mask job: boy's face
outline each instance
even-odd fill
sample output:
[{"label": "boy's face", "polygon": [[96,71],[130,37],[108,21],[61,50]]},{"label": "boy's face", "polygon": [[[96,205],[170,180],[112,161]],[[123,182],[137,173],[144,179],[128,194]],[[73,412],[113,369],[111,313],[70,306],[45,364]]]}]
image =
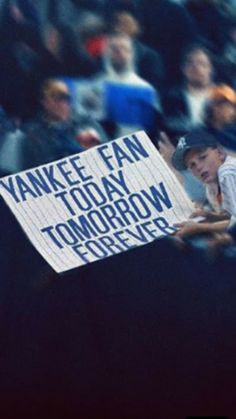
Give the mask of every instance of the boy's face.
[{"label": "boy's face", "polygon": [[208,184],[216,181],[218,176],[218,170],[224,161],[225,157],[224,153],[221,149],[217,148],[212,148],[208,148],[194,149],[190,150],[186,153],[185,162],[186,166],[190,169],[194,176],[198,178],[202,182]]}]

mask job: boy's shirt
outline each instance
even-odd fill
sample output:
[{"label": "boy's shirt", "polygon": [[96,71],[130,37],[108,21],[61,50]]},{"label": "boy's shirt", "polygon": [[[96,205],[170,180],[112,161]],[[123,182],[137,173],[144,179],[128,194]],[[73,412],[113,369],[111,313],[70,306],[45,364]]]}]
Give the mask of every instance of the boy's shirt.
[{"label": "boy's shirt", "polygon": [[229,213],[230,217],[230,223],[229,227],[236,222],[236,158],[231,156],[227,156],[224,162],[220,167],[218,171],[218,182],[212,184],[206,185],[206,195],[207,199],[214,211],[218,213],[223,210]]},{"label": "boy's shirt", "polygon": [[207,201],[210,205],[211,208],[217,213],[221,213],[223,208],[222,205],[222,195],[219,184],[217,181],[214,183],[212,183],[208,185],[206,185],[206,189],[205,187]]},{"label": "boy's shirt", "polygon": [[218,176],[219,184],[222,196],[222,208],[230,214],[231,218],[230,223],[230,227],[236,220],[236,157],[227,156],[224,163],[220,167],[218,171]]}]

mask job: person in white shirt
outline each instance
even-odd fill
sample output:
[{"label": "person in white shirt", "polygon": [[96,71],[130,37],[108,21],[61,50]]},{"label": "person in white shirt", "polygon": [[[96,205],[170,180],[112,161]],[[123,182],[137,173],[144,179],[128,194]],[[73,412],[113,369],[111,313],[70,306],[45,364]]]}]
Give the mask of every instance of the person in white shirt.
[{"label": "person in white shirt", "polygon": [[[157,113],[161,113],[160,102],[158,92],[150,83],[139,76],[136,71],[134,61],[134,48],[132,38],[125,34],[119,33],[115,33],[108,36],[107,41],[107,45],[104,52],[103,59],[103,70],[92,80],[90,80],[90,84],[81,94],[81,100],[84,107],[93,117],[102,121],[109,119],[116,124],[116,136],[128,135],[132,132],[145,128],[138,119],[136,123],[128,122],[128,116],[138,108],[138,112],[143,109],[143,112]],[[109,103],[108,98],[107,87],[115,89],[116,87],[117,97],[115,98],[113,92],[113,99],[120,97],[125,105],[130,104],[127,112],[123,110],[123,120],[119,121],[111,119],[111,106],[115,102]],[[149,99],[138,95],[145,89]]]}]

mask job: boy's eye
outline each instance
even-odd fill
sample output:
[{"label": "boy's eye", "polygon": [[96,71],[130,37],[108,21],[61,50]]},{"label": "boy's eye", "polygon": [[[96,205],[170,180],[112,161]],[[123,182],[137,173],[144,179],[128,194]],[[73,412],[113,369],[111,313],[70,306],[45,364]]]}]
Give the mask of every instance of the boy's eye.
[{"label": "boy's eye", "polygon": [[207,157],[206,154],[203,154],[199,155],[199,160],[203,160]]}]

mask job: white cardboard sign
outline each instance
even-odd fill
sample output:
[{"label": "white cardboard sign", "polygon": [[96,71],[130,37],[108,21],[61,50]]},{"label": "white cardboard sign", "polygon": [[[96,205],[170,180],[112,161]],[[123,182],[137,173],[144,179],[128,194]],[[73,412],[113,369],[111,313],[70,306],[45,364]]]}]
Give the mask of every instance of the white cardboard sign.
[{"label": "white cardboard sign", "polygon": [[173,224],[186,220],[193,211],[193,206],[180,184],[145,133],[141,131],[98,146],[85,152],[0,179],[0,190],[3,197],[32,243],[56,272],[60,273],[125,251],[148,243],[160,237],[171,234],[175,231]]}]

